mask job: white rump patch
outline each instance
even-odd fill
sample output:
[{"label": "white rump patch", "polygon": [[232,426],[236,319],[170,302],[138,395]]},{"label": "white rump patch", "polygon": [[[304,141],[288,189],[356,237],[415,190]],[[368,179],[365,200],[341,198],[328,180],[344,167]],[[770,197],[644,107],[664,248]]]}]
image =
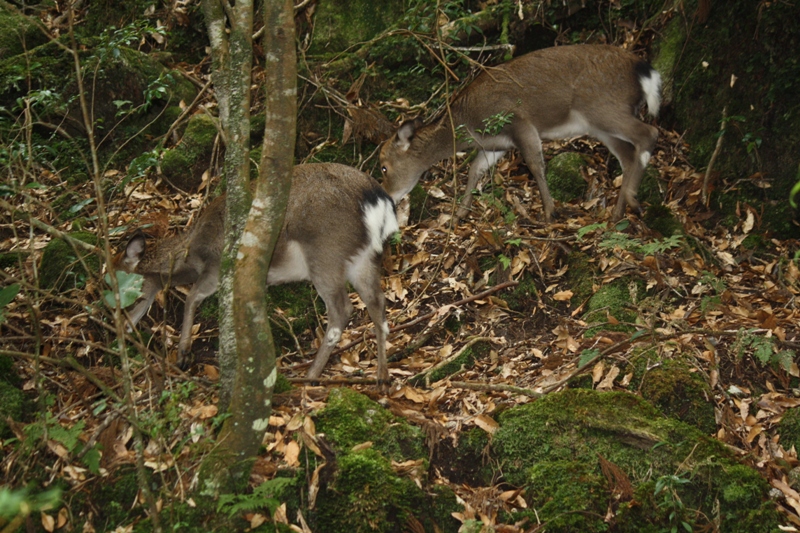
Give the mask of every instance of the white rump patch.
[{"label": "white rump patch", "polygon": [[399,228],[391,201],[385,198],[379,198],[377,204],[363,204],[363,221],[366,227],[368,236],[368,248],[377,253],[382,253],[384,241],[394,234]]},{"label": "white rump patch", "polygon": [[662,79],[660,74],[652,69],[649,77],[640,76],[640,83],[644,93],[648,108],[648,114],[654,117],[658,115],[661,101],[661,93]]}]

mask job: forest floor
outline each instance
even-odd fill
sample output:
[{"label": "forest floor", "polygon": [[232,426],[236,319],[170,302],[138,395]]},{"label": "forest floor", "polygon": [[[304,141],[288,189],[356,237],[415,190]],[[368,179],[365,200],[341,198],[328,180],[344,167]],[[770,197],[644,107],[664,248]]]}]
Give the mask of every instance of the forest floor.
[{"label": "forest floor", "polygon": [[[591,376],[591,386],[600,390],[626,389],[631,379],[628,361],[641,342],[658,345],[658,360],[681,358],[708,384],[717,424],[714,436],[737,451],[779,491],[786,521],[800,527],[800,495],[790,487],[789,472],[798,464],[794,443],[782,440],[777,425],[786,410],[800,404],[799,373],[793,354],[800,346],[800,273],[793,258],[800,247],[798,241],[778,241],[759,234],[759,213],[741,204],[735,226],[708,223],[717,217],[701,200],[702,175],[688,164],[679,134],[663,130],[651,164],[658,171],[668,207],[681,224],[680,238],[667,239],[631,213],[621,226],[607,222],[617,191],[612,179],[616,163],[603,147],[586,138],[548,144],[548,155],[564,149],[585,153],[591,161],[586,175],[592,199],[562,204],[554,224],[541,223],[539,194],[517,155],[503,160],[475,199],[471,216],[451,228],[454,198],[463,186],[464,160],[459,160],[462,178],[454,188],[450,163],[439,164],[422,184],[427,192],[422,219],[406,227],[384,262],[392,383],[387,393],[351,378],[375,376],[374,343],[368,335],[372,325],[354,293],[357,311],[342,340],[321,381],[277,395],[263,454],[253,470],[253,484],[270,478],[278,468],[296,466],[303,442],[294,433],[314,430],[302,422],[326,403],[326,385],[343,383],[378,399],[395,414],[436,434],[435,442],[455,441],[462,429],[477,426],[490,433],[497,427],[493,415],[499,408],[527,402],[559,388],[579,374]],[[89,280],[84,287],[38,306],[34,325],[28,308],[19,302],[7,308],[4,345],[32,354],[34,333],[40,331],[42,360],[20,357],[15,365],[27,391],[49,391],[51,416],[66,428],[80,424],[78,443],[105,443],[101,466],[109,470],[134,461],[130,428],[93,403],[101,397],[89,374],[112,386],[119,387],[109,364],[113,348],[102,344],[110,335],[87,308],[103,296],[98,280]],[[165,468],[191,472],[193,457],[166,453],[175,441],[192,440],[196,426],[209,426],[216,416],[215,320],[206,318],[198,323],[195,347],[200,362],[186,374],[154,357],[137,359],[134,380],[138,404],[158,409],[161,392],[186,390],[171,442],[152,442],[144,452],[149,463],[169,455]],[[164,183],[144,182],[108,204],[113,228],[135,220],[152,224],[157,235],[191,222],[212,186],[191,197],[176,193]],[[431,472],[465,501],[465,513],[494,523],[499,509],[524,505],[524,496],[509,493],[502,487],[470,487],[451,478],[444,456],[434,454]],[[584,320],[588,298],[577,300],[575,284],[590,279],[592,291],[621,278],[639,281],[629,286],[635,321],[625,324],[610,314],[601,323]],[[52,478],[64,478],[79,486],[91,482],[93,475],[55,440],[32,460],[45,462]],[[37,202],[23,201],[32,216],[65,231],[74,229],[73,222],[60,222],[50,207],[66,187],[56,175],[42,175],[43,188],[30,190]],[[288,378],[303,378],[315,336],[308,330],[296,333],[296,350],[283,350],[278,370]],[[434,383],[414,379],[480,342],[491,347],[461,369]],[[30,233],[21,220],[15,237],[4,231],[0,252],[44,248],[49,236]],[[176,335],[178,310],[171,307],[166,320],[145,319],[139,327],[158,336]],[[14,478],[26,470],[10,443],[5,442],[2,469]],[[32,279],[36,263],[31,256],[24,262],[25,274],[15,267],[6,268],[6,280]],[[61,359],[71,354],[88,369],[83,373],[43,362],[44,358]],[[571,272],[573,252],[584,253],[593,274]],[[767,349],[742,340],[744,331],[776,340]],[[179,474],[171,485],[176,494],[186,494],[189,477]],[[95,196],[89,184],[70,188],[87,201]],[[91,202],[80,211],[89,222],[96,213]],[[159,300],[150,316],[163,316],[164,300]],[[180,301],[180,291],[172,291],[171,301]]]}]

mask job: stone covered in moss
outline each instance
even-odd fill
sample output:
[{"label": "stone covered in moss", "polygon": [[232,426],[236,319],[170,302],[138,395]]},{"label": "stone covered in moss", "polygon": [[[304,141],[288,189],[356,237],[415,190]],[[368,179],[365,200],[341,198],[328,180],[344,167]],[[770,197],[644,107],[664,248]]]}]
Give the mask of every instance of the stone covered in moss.
[{"label": "stone covered in moss", "polygon": [[[407,531],[410,523],[417,523],[427,532],[441,531],[455,533],[460,525],[450,514],[459,509],[453,494],[447,487],[425,485],[427,464],[427,454],[422,433],[368,398],[349,389],[340,388],[331,390],[326,408],[317,414],[316,430],[323,434],[336,452],[336,460],[330,466],[336,469],[328,475],[319,476],[330,480],[321,484],[316,509],[311,515],[312,529],[334,533],[368,532],[389,533]],[[409,476],[397,474],[392,466],[392,461],[401,462],[421,459],[421,471]],[[369,441],[374,444],[370,447],[353,452],[353,447]],[[421,489],[414,480],[414,476],[423,484]]]},{"label": "stone covered in moss", "polygon": [[[48,243],[43,252],[39,268],[39,278],[40,286],[46,289],[67,290],[73,288],[82,288],[85,284],[88,277],[99,272],[100,260],[96,254],[78,247],[74,247],[62,239],[53,239]],[[95,246],[98,241],[96,234],[88,232],[75,232],[68,235],[75,239]],[[82,264],[78,259],[78,255],[83,260]]]},{"label": "stone covered in moss", "polygon": [[667,206],[660,204],[656,204],[648,208],[643,219],[649,228],[658,232],[664,237],[670,237],[674,235],[683,233],[683,226],[680,221]]},{"label": "stone covered in moss", "polygon": [[554,199],[564,202],[571,201],[583,197],[588,186],[580,170],[588,165],[585,155],[574,152],[563,152],[555,156],[547,163],[546,172],[547,184]]},{"label": "stone covered in moss", "polygon": [[792,445],[798,450],[800,450],[800,408],[794,408],[786,411],[783,416],[779,426],[780,442],[785,449],[789,449]]},{"label": "stone covered in moss", "polygon": [[[318,526],[323,525],[325,533],[384,533],[408,531],[408,524],[417,522],[427,531],[458,531],[458,523],[450,516],[435,516],[436,506],[448,513],[457,510],[452,493],[443,488],[426,495],[410,478],[398,476],[392,468],[390,461],[374,449],[367,449],[343,455],[337,462],[337,470],[331,482],[319,495],[315,521]],[[442,499],[451,504],[442,506]]]},{"label": "stone covered in moss", "polygon": [[331,0],[319,4],[315,14],[313,43],[308,53],[313,54],[338,54],[350,47],[373,38],[396,22],[404,12],[404,2],[396,1],[377,2],[370,0]]},{"label": "stone covered in moss", "polygon": [[201,182],[202,173],[207,169],[210,158],[212,148],[217,131],[213,118],[208,115],[201,113],[192,116],[189,121],[180,143],[164,153],[161,163],[161,171],[168,180],[182,190],[194,190]]},{"label": "stone covered in moss", "polygon": [[[653,404],[667,416],[680,420],[697,428],[706,434],[712,434],[716,428],[716,424],[710,386],[698,374],[690,372],[690,368],[683,362],[671,360],[664,360],[661,365],[643,374],[643,380],[633,380],[631,388],[638,388],[644,398]],[[646,364],[647,357],[640,356],[637,363]]]},{"label": "stone covered in moss", "polygon": [[34,23],[25,16],[20,14],[18,10],[12,9],[11,5],[1,0],[0,1],[0,57],[9,57],[20,54],[37,46],[47,41],[47,37]]},{"label": "stone covered in moss", "polygon": [[[545,522],[548,531],[558,532],[579,531],[659,531],[684,521],[695,530],[713,526],[712,517],[719,517],[721,531],[756,533],[777,530],[777,514],[774,504],[768,497],[768,485],[755,470],[743,465],[720,443],[682,422],[664,417],[651,405],[632,394],[570,389],[504,412],[499,418],[500,427],[494,437],[492,447],[498,464],[502,465],[506,481],[512,485],[525,487],[529,507],[537,512],[524,511],[520,513]],[[673,510],[668,504],[680,500],[683,509],[671,521],[669,513]],[[672,483],[673,493],[656,492],[656,484]],[[606,517],[611,510],[614,515],[609,523]]]},{"label": "stone covered in moss", "polygon": [[330,391],[327,406],[316,415],[316,426],[318,431],[325,434],[330,442],[334,443],[338,451],[348,451],[354,446],[368,441],[373,442],[375,448],[388,458],[399,461],[427,457],[423,436],[420,430],[397,418],[381,406],[365,396],[346,388],[337,388]]},{"label": "stone covered in moss", "polygon": [[579,251],[574,251],[567,257],[568,267],[566,278],[569,288],[573,292],[573,296],[570,301],[573,307],[577,307],[593,295],[593,288],[596,272],[590,260],[589,256],[584,253]]},{"label": "stone covered in moss", "polygon": [[22,391],[14,386],[4,379],[0,379],[0,438],[5,438],[11,436],[6,420],[20,421],[25,410],[25,397]]},{"label": "stone covered in moss", "polygon": [[[629,280],[622,278],[602,286],[590,299],[583,319],[590,324],[600,322],[604,325],[587,330],[586,336],[590,337],[602,330],[613,331],[632,331],[633,327],[626,324],[634,323],[638,315],[632,307],[631,287],[629,287]],[[611,324],[608,316],[614,317],[618,324]],[[638,293],[638,284],[634,284],[636,288]]]}]

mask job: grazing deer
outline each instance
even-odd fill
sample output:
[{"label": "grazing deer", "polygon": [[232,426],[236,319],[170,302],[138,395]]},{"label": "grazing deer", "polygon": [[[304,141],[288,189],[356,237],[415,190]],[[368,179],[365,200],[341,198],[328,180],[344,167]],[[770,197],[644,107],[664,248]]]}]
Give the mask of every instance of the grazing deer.
[{"label": "grazing deer", "polygon": [[417,120],[404,122],[382,148],[380,156],[384,187],[396,203],[410,191],[429,167],[461,150],[474,147],[478,152],[468,174],[467,191],[461,202],[457,217],[462,218],[467,214],[473,190],[482,174],[499,160],[508,149],[518,148],[536,180],[542,199],[545,220],[550,221],[554,211],[554,203],[547,186],[542,148],[542,139],[557,139],[587,134],[599,139],[619,160],[623,169],[623,180],[619,197],[613,213],[614,220],[622,218],[627,204],[635,210],[640,210],[637,194],[643,172],[649,160],[656,141],[658,129],[637,119],[638,107],[646,101],[649,114],[655,116],[659,109],[661,79],[660,74],[634,54],[612,46],[600,45],[573,45],[538,50],[484,71],[457,96],[450,106],[452,119],[445,113],[424,126]]},{"label": "grazing deer", "polygon": [[[318,378],[349,320],[352,310],[346,283],[351,283],[365,304],[376,329],[379,382],[389,381],[384,344],[389,331],[385,313],[385,304],[380,282],[380,261],[384,241],[398,229],[393,201],[373,178],[355,169],[337,163],[295,165],[284,224],[273,253],[267,280],[270,285],[306,280],[310,280],[325,303],[328,314],[328,323],[324,339],[307,374],[311,378]],[[168,285],[193,285],[186,300],[179,346],[179,363],[185,364],[191,345],[191,330],[196,309],[201,302],[217,290],[224,237],[224,195],[211,202],[189,231],[161,241],[150,248],[141,233],[134,235],[114,260],[114,268],[144,275],[143,298],[130,313],[130,323],[133,328],[151,306],[157,293]]]}]

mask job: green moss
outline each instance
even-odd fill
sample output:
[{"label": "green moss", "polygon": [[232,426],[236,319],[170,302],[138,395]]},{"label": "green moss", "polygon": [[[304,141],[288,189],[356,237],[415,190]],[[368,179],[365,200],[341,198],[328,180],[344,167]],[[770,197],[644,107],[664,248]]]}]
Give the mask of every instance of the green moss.
[{"label": "green moss", "polygon": [[[662,205],[664,198],[658,170],[652,166],[645,167],[645,169],[637,195],[637,197],[641,204],[652,206]],[[666,184],[662,188],[666,190]]]},{"label": "green moss", "polygon": [[317,414],[317,430],[327,435],[329,440],[334,443],[337,449],[342,451],[349,450],[354,446],[369,441],[388,458],[396,460],[417,459],[427,457],[423,435],[419,429],[397,418],[388,411],[365,396],[348,389],[333,389],[328,398],[328,405]]},{"label": "green moss", "polygon": [[536,307],[538,300],[538,293],[535,281],[532,275],[527,271],[520,280],[518,285],[505,291],[503,298],[511,310],[519,312],[529,312]]},{"label": "green moss", "polygon": [[394,23],[403,13],[404,2],[376,2],[369,0],[332,0],[319,5],[315,14],[314,35],[314,41],[309,51],[312,54],[337,54],[351,46],[371,39]]},{"label": "green moss", "polygon": [[546,170],[546,178],[548,186],[554,199],[565,202],[583,197],[588,186],[580,170],[588,165],[585,155],[574,152],[563,152],[555,156],[548,162]]},{"label": "green moss", "polygon": [[189,121],[180,143],[173,148],[165,151],[161,163],[162,173],[174,184],[184,190],[190,190],[195,188],[199,185],[202,174],[207,168],[211,151],[217,131],[213,118],[205,114],[195,114]]},{"label": "green moss", "polygon": [[47,41],[47,37],[43,32],[39,30],[35,23],[26,16],[19,14],[19,10],[12,10],[11,6],[4,1],[0,0],[0,57],[10,57],[20,54],[37,46]]},{"label": "green moss", "polygon": [[573,292],[573,296],[570,301],[572,306],[576,307],[580,305],[592,296],[593,292],[594,279],[596,274],[595,269],[590,261],[589,256],[582,252],[577,251],[570,253],[567,259],[568,267],[566,279],[569,287]]},{"label": "green moss", "polygon": [[311,284],[303,282],[272,286],[268,288],[268,296],[273,317],[276,309],[280,309],[283,318],[275,317],[271,324],[275,345],[290,350],[296,349],[294,338],[300,336],[308,331],[313,339],[318,322],[317,318],[325,312],[324,305]]},{"label": "green moss", "polygon": [[446,531],[455,533],[458,529],[458,524],[450,515],[457,507],[453,493],[445,488],[436,488],[426,495],[410,478],[398,476],[393,470],[390,462],[374,449],[366,449],[341,456],[337,462],[337,470],[330,485],[320,492],[313,523],[318,529],[331,533],[389,533],[407,531],[409,521],[417,521],[427,531]]},{"label": "green moss", "polygon": [[19,252],[11,252],[7,253],[0,253],[0,268],[8,268],[17,267],[23,259],[23,254]]},{"label": "green moss", "polygon": [[[588,329],[585,336],[590,337],[603,330],[610,331],[633,331],[633,326],[627,325],[635,322],[637,318],[637,313],[632,307],[631,288],[629,284],[630,280],[622,278],[602,286],[591,298],[588,303],[586,312],[583,317],[586,322],[591,323],[603,322],[602,326],[595,327]],[[620,323],[616,324],[607,324],[609,315],[615,318]],[[638,294],[639,283],[634,284]]]},{"label": "green moss", "polygon": [[121,468],[103,483],[93,484],[94,489],[91,498],[93,506],[97,511],[98,518],[95,522],[95,526],[101,525],[101,529],[110,531],[131,521],[142,514],[142,507],[133,505],[139,491],[139,487],[134,466],[127,466]]},{"label": "green moss", "polygon": [[525,487],[529,508],[535,509],[548,531],[608,531],[610,525],[603,520],[614,492],[602,467],[600,458],[632,486],[635,498],[621,503],[614,531],[658,531],[669,524],[668,513],[658,506],[664,496],[655,496],[654,481],[676,475],[685,481],[678,485],[676,493],[689,513],[684,518],[697,530],[711,525],[707,517],[720,516],[720,530],[766,532],[777,528],[777,510],[768,496],[769,487],[756,471],[738,463],[737,458],[720,443],[687,424],[663,416],[651,405],[632,394],[613,392],[604,393],[580,389],[555,393],[534,402],[507,410],[497,418],[500,426],[492,441],[494,456],[508,484]]},{"label": "green moss", "polygon": [[408,196],[409,204],[409,224],[417,223],[434,216],[430,209],[427,191],[418,183],[411,191]]},{"label": "green moss", "polygon": [[658,232],[664,237],[670,237],[674,235],[683,233],[683,227],[679,219],[676,218],[668,207],[662,204],[656,204],[649,207],[645,213],[644,220],[648,227]]},{"label": "green moss", "polygon": [[279,394],[291,391],[293,387],[292,383],[282,374],[278,374],[276,382],[273,389],[273,394]]},{"label": "green moss", "polygon": [[661,38],[656,41],[655,48],[651,64],[662,75],[662,101],[664,105],[672,102],[674,97],[674,72],[680,58],[684,45],[686,37],[684,20],[683,22],[680,17],[673,17],[661,33]]},{"label": "green moss", "polygon": [[785,449],[788,449],[794,445],[796,449],[800,449],[800,408],[793,408],[787,410],[784,414],[780,423],[779,430],[781,443]]},{"label": "green moss", "polygon": [[423,436],[420,430],[395,417],[388,411],[365,396],[344,387],[331,390],[326,407],[317,414],[317,430],[326,434],[329,441],[333,443],[337,450],[344,451],[350,450],[355,445],[370,441],[374,443],[374,447],[388,458],[399,461],[427,457]]},{"label": "green moss", "polygon": [[[663,360],[660,365],[643,374],[643,381],[636,384],[644,398],[657,407],[667,416],[675,418],[696,427],[704,433],[709,434],[713,433],[716,428],[716,424],[710,387],[697,373],[692,373],[685,363],[673,360]],[[635,364],[638,366],[647,364],[649,358],[640,356]]]},{"label": "green moss", "polygon": [[[737,187],[728,187],[724,194],[712,195],[711,208],[731,213],[728,206],[745,203],[768,215],[762,221],[762,230],[771,230],[784,239],[797,233],[791,224],[792,214],[786,199],[792,185],[797,164],[796,148],[800,143],[800,108],[795,104],[800,72],[800,62],[796,61],[800,48],[794,21],[797,7],[775,1],[754,16],[751,3],[744,0],[728,1],[709,18],[702,33],[691,34],[691,46],[683,47],[675,73],[676,80],[674,110],[679,130],[687,132],[686,139],[692,147],[691,162],[700,169],[706,166],[716,145],[723,107],[727,108],[727,128],[715,168],[722,176],[717,179],[737,183]],[[749,187],[747,178],[757,173],[767,176],[773,187],[766,189]],[[738,78],[734,87],[730,86],[733,73]]]},{"label": "green moss", "polygon": [[[67,290],[73,288],[82,288],[85,284],[88,277],[99,272],[100,260],[96,254],[73,246],[61,239],[52,239],[44,249],[39,268],[39,278],[40,286],[46,289]],[[92,245],[96,245],[98,241],[96,234],[85,232],[75,232],[68,235],[73,238]],[[82,259],[83,264],[77,260],[79,255]],[[83,263],[90,270],[84,268]]]},{"label": "green moss", "polygon": [[0,378],[0,438],[6,438],[12,436],[7,424],[6,420],[21,421],[26,407],[26,400],[23,392],[4,379]]}]

